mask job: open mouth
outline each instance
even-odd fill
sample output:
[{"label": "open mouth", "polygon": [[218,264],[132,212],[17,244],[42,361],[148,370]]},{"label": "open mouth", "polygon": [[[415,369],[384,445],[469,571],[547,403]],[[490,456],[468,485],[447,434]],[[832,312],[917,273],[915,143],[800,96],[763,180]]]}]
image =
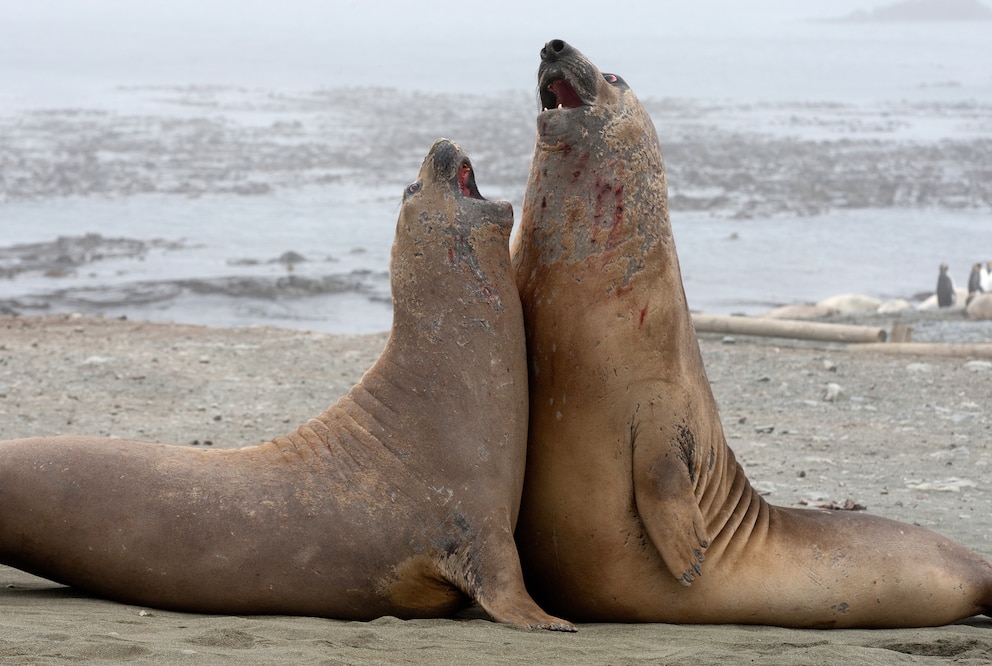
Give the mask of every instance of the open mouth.
[{"label": "open mouth", "polygon": [[575,91],[571,84],[566,79],[553,79],[541,88],[540,94],[542,103],[543,110],[569,108],[576,108],[584,106],[584,102]]},{"label": "open mouth", "polygon": [[467,197],[477,199],[484,200],[477,187],[473,170],[470,163],[467,160],[462,162],[459,168],[457,177],[460,190]]}]

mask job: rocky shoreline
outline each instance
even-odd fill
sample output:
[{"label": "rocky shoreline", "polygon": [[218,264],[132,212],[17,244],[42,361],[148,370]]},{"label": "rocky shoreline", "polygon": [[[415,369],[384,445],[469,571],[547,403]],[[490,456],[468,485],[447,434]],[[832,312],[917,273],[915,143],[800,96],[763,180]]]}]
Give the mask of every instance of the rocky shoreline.
[{"label": "rocky shoreline", "polygon": [[[0,116],[0,202],[83,196],[119,197],[153,193],[190,197],[217,194],[250,196],[339,182],[371,185],[415,171],[424,147],[440,136],[460,137],[477,162],[485,165],[485,181],[513,201],[521,200],[533,146],[534,102],[521,92],[484,95],[427,94],[375,88],[279,93],[213,86],[209,87],[131,88],[120,91],[137,105],[155,103],[164,108],[161,114],[131,113],[92,108],[44,109]],[[842,104],[826,102],[740,104],[652,98],[645,102],[659,130],[667,163],[673,210],[702,211],[739,219],[780,214],[816,215],[835,210],[890,207],[966,209],[992,207],[992,139],[992,106],[978,102]],[[919,127],[939,124],[941,132],[933,139]],[[391,119],[387,132],[377,120],[385,115]]]}]

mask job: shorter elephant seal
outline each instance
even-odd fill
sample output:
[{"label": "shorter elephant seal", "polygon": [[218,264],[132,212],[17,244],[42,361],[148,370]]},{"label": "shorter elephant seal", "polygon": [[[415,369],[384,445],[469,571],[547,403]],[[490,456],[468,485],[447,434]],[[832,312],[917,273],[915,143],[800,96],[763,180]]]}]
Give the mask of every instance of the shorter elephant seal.
[{"label": "shorter elephant seal", "polygon": [[792,509],[769,505],[752,487],[726,441],[686,301],[668,213],[667,188],[659,141],[649,115],[621,77],[602,73],[574,47],[556,39],[542,49],[538,80],[544,111],[537,116],[537,140],[513,256],[527,329],[531,404],[527,470],[516,539],[530,590],[546,608],[581,621],[695,623],[743,623],[814,627],[885,627],[938,625],[992,610],[992,566],[976,554],[930,531],[878,517],[826,510]]},{"label": "shorter elephant seal", "polygon": [[0,562],[121,602],[185,611],[234,614],[291,614],[366,620],[384,615],[412,618],[448,616],[473,598],[494,620],[522,627],[574,631],[572,625],[542,612],[525,590],[513,536],[525,463],[527,384],[522,319],[507,248],[513,217],[509,203],[487,201],[479,194],[468,157],[452,141],[437,140],[424,160],[417,181],[405,189],[390,266],[395,312],[390,338],[380,358],[348,395],[293,432],[254,447],[208,451],[180,446],[72,436],[12,440],[0,443]]}]

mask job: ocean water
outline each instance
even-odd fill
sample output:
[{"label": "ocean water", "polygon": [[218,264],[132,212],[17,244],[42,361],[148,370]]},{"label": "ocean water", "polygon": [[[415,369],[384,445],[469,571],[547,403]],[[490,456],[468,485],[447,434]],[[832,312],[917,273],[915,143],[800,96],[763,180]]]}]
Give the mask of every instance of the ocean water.
[{"label": "ocean water", "polygon": [[992,260],[992,21],[879,24],[824,20],[886,4],[870,0],[640,3],[537,3],[509,0],[490,7],[453,11],[451,3],[284,2],[72,0],[0,0],[0,311],[31,313],[63,311],[218,325],[268,324],[335,332],[367,332],[389,327],[388,257],[401,193],[436,136],[449,136],[470,152],[484,196],[510,200],[519,214],[533,144],[538,50],[550,38],[568,39],[606,71],[621,73],[651,110],[665,150],[676,239],[690,306],[701,311],[755,313],[780,304],[815,301],[840,292],[909,299],[933,289],[941,261],[962,286],[973,262]]}]

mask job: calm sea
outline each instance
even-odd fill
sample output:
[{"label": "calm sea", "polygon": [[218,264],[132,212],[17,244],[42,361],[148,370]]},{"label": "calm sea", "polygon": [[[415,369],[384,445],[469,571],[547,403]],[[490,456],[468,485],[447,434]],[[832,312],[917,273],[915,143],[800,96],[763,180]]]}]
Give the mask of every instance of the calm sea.
[{"label": "calm sea", "polygon": [[672,218],[690,306],[701,311],[755,313],[779,304],[815,301],[841,292],[907,299],[934,288],[939,263],[947,261],[959,286],[965,284],[971,264],[992,257],[992,22],[858,23],[825,20],[886,4],[869,0],[792,0],[668,2],[543,3],[508,0],[475,10],[446,3],[255,1],[0,0],[0,311],[31,313],[66,311],[216,325],[269,324],[334,332],[384,331],[390,323],[388,258],[400,195],[435,136],[450,136],[472,155],[483,195],[512,201],[518,214],[532,148],[538,51],[547,39],[566,38],[605,70],[622,74],[649,106],[663,140],[672,197]]}]

